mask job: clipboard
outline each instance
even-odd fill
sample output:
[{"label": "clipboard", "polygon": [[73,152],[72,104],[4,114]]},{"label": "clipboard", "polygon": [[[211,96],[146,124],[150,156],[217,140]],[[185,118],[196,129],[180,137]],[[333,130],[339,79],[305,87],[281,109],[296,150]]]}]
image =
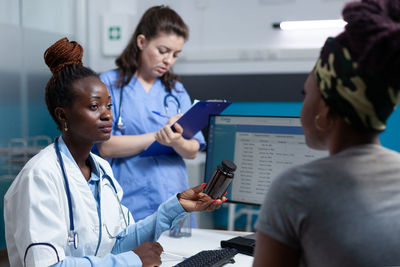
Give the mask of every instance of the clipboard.
[{"label": "clipboard", "polygon": [[[177,123],[182,126],[183,130],[182,136],[186,139],[190,139],[199,131],[206,127],[208,123],[209,115],[218,115],[226,108],[232,103],[225,100],[209,100],[207,101],[199,101],[188,110],[182,117],[177,120]],[[176,153],[171,147],[160,144],[159,142],[155,141],[144,151],[139,155],[140,157],[153,156],[167,154],[171,154]],[[174,130],[173,126],[170,127]]]}]

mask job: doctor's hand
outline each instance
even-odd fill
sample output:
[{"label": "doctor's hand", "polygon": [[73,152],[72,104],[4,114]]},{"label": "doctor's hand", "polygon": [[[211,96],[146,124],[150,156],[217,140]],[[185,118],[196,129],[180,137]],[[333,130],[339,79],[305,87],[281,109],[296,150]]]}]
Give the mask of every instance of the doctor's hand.
[{"label": "doctor's hand", "polygon": [[134,253],[138,255],[141,260],[143,265],[141,266],[145,267],[152,266],[150,267],[162,265],[161,264],[161,254],[163,250],[162,246],[157,242],[145,242],[139,246],[134,249],[133,250]]},{"label": "doctor's hand", "polygon": [[178,194],[177,197],[179,201],[182,206],[187,212],[198,211],[202,211],[206,210],[211,211],[220,208],[221,204],[227,200],[226,196],[221,199],[213,199],[206,194],[202,192],[204,189],[206,184],[204,182],[203,184],[189,189],[183,192]]},{"label": "doctor's hand", "polygon": [[[159,131],[155,133],[155,139],[161,144],[168,146],[172,146],[181,145],[182,142],[184,142],[184,138],[182,137],[183,129],[178,123],[174,123],[184,114],[178,114],[170,118],[166,125],[163,126]],[[174,125],[175,131],[172,130],[170,126]]]}]

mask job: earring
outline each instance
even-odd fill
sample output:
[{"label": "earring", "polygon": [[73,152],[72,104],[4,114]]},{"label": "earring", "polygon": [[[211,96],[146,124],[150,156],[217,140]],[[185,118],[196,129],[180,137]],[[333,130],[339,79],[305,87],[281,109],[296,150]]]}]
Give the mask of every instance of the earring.
[{"label": "earring", "polygon": [[64,125],[64,131],[67,132],[68,130],[67,122],[65,122]]},{"label": "earring", "polygon": [[333,123],[333,121],[331,120],[329,120],[329,125],[326,127],[325,128],[320,125],[319,121],[321,117],[320,114],[317,114],[314,120],[315,128],[320,131],[322,132],[326,132],[327,131],[332,127]]}]

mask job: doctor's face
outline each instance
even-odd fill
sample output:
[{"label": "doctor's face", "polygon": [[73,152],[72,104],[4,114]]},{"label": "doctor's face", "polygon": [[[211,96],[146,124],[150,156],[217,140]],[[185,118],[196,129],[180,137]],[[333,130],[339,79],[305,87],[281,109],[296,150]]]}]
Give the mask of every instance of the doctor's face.
[{"label": "doctor's face", "polygon": [[110,136],[112,128],[112,123],[111,98],[105,84],[96,77],[88,77],[74,82],[74,98],[71,108],[66,109],[66,113],[68,130],[66,133],[69,137],[79,142],[89,142],[91,143],[108,140]]},{"label": "doctor's face", "polygon": [[137,40],[138,46],[140,50],[139,61],[139,74],[155,78],[160,77],[172,67],[176,61],[180,52],[182,51],[185,40],[183,37],[173,34],[160,33],[155,37],[150,40],[146,39],[145,35],[138,35]]}]

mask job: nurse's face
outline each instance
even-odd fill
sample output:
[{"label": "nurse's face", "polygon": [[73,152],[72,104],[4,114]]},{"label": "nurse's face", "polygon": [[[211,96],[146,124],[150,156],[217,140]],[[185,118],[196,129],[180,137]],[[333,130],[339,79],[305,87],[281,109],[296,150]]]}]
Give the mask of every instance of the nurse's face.
[{"label": "nurse's face", "polygon": [[179,54],[182,50],[185,40],[183,37],[173,34],[160,33],[155,37],[149,40],[143,35],[138,35],[137,40],[138,46],[140,50],[139,61],[139,74],[142,75],[155,78],[160,77],[166,72],[173,66],[177,59]]},{"label": "nurse's face", "polygon": [[68,137],[79,142],[86,142],[91,143],[108,140],[112,129],[112,122],[111,99],[107,87],[96,77],[88,77],[74,82],[74,99],[71,107],[66,110],[67,123],[68,131],[66,133]]},{"label": "nurse's face", "polygon": [[326,106],[317,83],[315,76],[313,72],[311,72],[306,81],[304,85],[304,90],[305,96],[302,107],[301,114],[301,121],[303,130],[305,135],[306,143],[310,148],[316,149],[323,150],[327,149],[326,140],[326,133],[321,131],[316,128],[315,123],[317,115],[319,115],[320,119],[319,121],[323,123],[324,117],[324,111]]}]

